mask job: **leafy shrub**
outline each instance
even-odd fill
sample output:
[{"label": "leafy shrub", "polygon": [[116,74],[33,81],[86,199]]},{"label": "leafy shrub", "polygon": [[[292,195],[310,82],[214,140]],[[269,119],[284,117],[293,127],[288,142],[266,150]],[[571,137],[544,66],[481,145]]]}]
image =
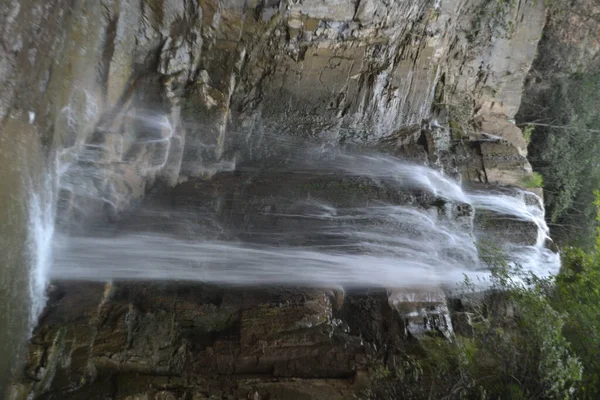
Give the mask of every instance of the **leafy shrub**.
[{"label": "leafy shrub", "polygon": [[552,300],[553,307],[566,315],[566,323],[563,330],[564,335],[571,344],[574,352],[580,359],[584,367],[583,378],[580,388],[580,398],[600,399],[600,260],[596,252],[592,255],[575,248],[569,248],[564,250],[563,259],[563,271],[557,278],[556,286]]},{"label": "leafy shrub", "polygon": [[523,130],[523,136],[527,145],[528,145],[531,143],[531,139],[535,130],[535,126],[531,124],[528,124]]},{"label": "leafy shrub", "polygon": [[[406,361],[393,370],[385,368],[374,372],[375,385],[366,398],[371,399],[403,398],[410,399],[444,398],[449,399],[541,399],[600,399],[600,228],[595,235],[596,248],[588,251],[573,247],[564,248],[562,255],[562,270],[557,277],[541,278],[507,264],[506,257],[490,245],[480,246],[481,257],[491,270],[490,289],[483,294],[467,277],[460,287],[464,312],[470,315],[471,333],[456,336],[452,342],[442,337],[427,337],[420,342],[421,352],[416,355],[406,355]],[[593,205],[596,220],[600,220],[600,191],[595,191]]]},{"label": "leafy shrub", "polygon": [[[569,247],[564,250],[562,256],[562,270],[556,279],[556,284],[551,297],[553,307],[566,315],[567,320],[563,330],[564,335],[572,345],[573,350],[581,360],[584,367],[583,379],[580,388],[581,398],[594,399],[600,398],[600,230],[597,230],[595,248],[587,252],[579,248]],[[595,199],[594,204],[596,211],[596,220],[600,220],[600,191],[594,191]]]},{"label": "leafy shrub", "polygon": [[522,183],[524,187],[529,188],[539,188],[543,187],[543,179],[542,175],[536,172],[531,173],[533,174],[527,176],[522,179]]},{"label": "leafy shrub", "polygon": [[508,266],[502,257],[493,250],[483,255],[492,268],[491,289],[482,295],[470,280],[466,278],[461,287],[462,297],[466,301],[464,310],[471,316],[472,335],[456,337],[453,342],[441,337],[428,337],[421,340],[423,354],[419,364],[422,372],[416,380],[397,379],[400,373],[378,374],[372,398],[394,398],[399,394],[404,398],[441,398],[452,399],[475,398],[522,399],[529,398],[566,399],[573,398],[576,388],[582,377],[582,366],[572,352],[563,332],[568,316],[552,307],[553,280],[540,278]]}]

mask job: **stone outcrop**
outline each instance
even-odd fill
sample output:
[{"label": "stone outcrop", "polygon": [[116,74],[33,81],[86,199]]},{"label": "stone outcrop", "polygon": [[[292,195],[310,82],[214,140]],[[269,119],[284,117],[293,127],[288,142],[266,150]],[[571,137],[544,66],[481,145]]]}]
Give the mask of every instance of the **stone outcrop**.
[{"label": "stone outcrop", "polygon": [[412,341],[404,335],[404,322],[388,303],[385,291],[366,293],[346,293],[342,303],[338,292],[321,290],[270,288],[257,290],[224,288],[201,285],[123,284],[112,286],[88,284],[54,286],[51,292],[51,301],[31,342],[25,380],[13,387],[13,398],[19,398],[18,393],[34,393],[41,398],[107,397],[117,399],[245,398],[254,399],[281,398],[348,398],[364,389],[368,383],[367,375],[374,362],[389,359]]}]

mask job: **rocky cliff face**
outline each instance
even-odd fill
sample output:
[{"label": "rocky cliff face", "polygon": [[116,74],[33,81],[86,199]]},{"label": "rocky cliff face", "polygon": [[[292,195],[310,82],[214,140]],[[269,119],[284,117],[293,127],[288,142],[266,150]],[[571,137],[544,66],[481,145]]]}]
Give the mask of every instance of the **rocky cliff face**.
[{"label": "rocky cliff face", "polygon": [[[3,43],[0,76],[7,89],[1,96],[2,135],[18,135],[24,125],[41,138],[61,174],[61,211],[71,222],[97,218],[115,218],[152,190],[176,187],[174,194],[229,181],[227,172],[245,166],[260,166],[287,148],[280,143],[318,142],[368,147],[432,165],[473,184],[517,185],[531,172],[521,131],[511,122],[519,107],[523,82],[533,60],[545,21],[544,2],[531,0],[512,2],[477,0],[436,1],[336,0],[275,1],[210,0],[72,1],[51,3],[14,1],[1,10]],[[25,379],[13,387],[12,396],[128,398],[281,398],[346,398],[368,385],[363,377],[376,362],[396,363],[423,330],[448,334],[449,323],[442,294],[345,294],[332,290],[267,290],[262,292],[173,285],[127,284],[106,287],[56,285],[50,303],[32,340]]]},{"label": "rocky cliff face", "polygon": [[403,341],[403,326],[387,303],[385,293],[346,295],[331,291],[281,289],[257,290],[220,289],[208,286],[162,285],[137,285],[102,288],[98,286],[59,286],[54,289],[55,300],[30,347],[28,376],[38,381],[28,387],[18,386],[25,393],[30,391],[45,398],[85,397],[130,399],[229,398],[347,398],[367,385],[369,380],[362,377],[371,359],[386,348],[388,340]]},{"label": "rocky cliff face", "polygon": [[[118,210],[158,180],[172,185],[189,177],[209,176],[245,160],[269,155],[269,138],[291,136],[334,142],[344,141],[372,145],[387,137],[403,147],[416,144],[422,122],[436,120],[451,127],[436,144],[448,169],[457,168],[467,180],[486,183],[515,184],[530,171],[525,143],[518,129],[510,122],[519,107],[522,83],[532,62],[546,17],[542,2],[521,1],[514,5],[471,0],[447,2],[422,1],[390,3],[383,1],[252,1],[220,1],[199,1],[101,1],[29,8],[17,1],[7,10],[6,43],[14,48],[5,62],[5,82],[20,82],[10,71],[34,83],[27,71],[36,68],[41,87],[32,88],[31,94],[41,92],[46,101],[25,97],[20,117],[27,120],[30,111],[41,121],[55,122],[54,148],[63,149],[63,165],[87,167],[91,160],[104,179],[91,179],[86,188],[104,195]],[[18,22],[34,16],[63,18],[59,38],[53,41],[49,55],[44,53],[47,39],[33,36],[24,51]],[[8,90],[5,102],[12,98]]]}]

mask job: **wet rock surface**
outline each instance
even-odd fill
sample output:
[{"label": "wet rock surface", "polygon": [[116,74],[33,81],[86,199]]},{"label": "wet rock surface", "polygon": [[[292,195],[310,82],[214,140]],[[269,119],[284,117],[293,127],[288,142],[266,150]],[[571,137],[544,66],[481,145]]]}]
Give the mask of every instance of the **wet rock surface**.
[{"label": "wet rock surface", "polygon": [[[453,338],[455,321],[461,334],[469,330],[462,312],[452,314],[448,307],[445,292],[438,287],[423,286],[417,289],[345,289],[338,287],[315,289],[271,286],[260,288],[185,283],[125,282],[104,284],[56,282],[50,292],[50,300],[31,341],[24,380],[13,386],[13,399],[30,392],[40,398],[190,398],[348,398],[368,388],[372,371],[384,364],[394,368],[407,353],[418,353],[421,339],[430,336]],[[216,174],[211,180],[189,180],[168,191],[147,194],[143,205],[119,216],[110,225],[116,233],[150,229],[199,239],[207,234],[225,239],[298,246],[319,246],[347,244],[348,234],[360,226],[390,225],[390,220],[372,218],[347,225],[342,221],[337,235],[322,235],[322,227],[332,227],[327,218],[306,218],[304,207],[314,213],[319,212],[318,204],[327,202],[336,210],[350,209],[369,202],[408,205],[427,211],[431,217],[471,226],[474,210],[466,204],[444,202],[429,193],[402,191],[373,180],[350,177],[307,174],[237,172]],[[519,223],[509,222],[502,228],[511,231]],[[524,242],[532,238],[524,234]],[[529,235],[538,235],[536,228]]]},{"label": "wet rock surface", "polygon": [[[480,0],[389,2],[377,0],[295,1],[126,0],[88,2],[12,2],[1,10],[0,81],[7,90],[0,94],[0,125],[4,135],[18,135],[28,123],[62,169],[60,214],[66,231],[81,233],[88,222],[109,221],[135,229],[133,220],[164,224],[156,215],[135,215],[135,206],[142,201],[175,207],[204,207],[230,230],[219,233],[256,240],[254,225],[274,230],[303,222],[278,217],[278,212],[293,213],[295,205],[283,199],[315,199],[347,206],[375,201],[416,205],[443,219],[446,205],[422,193],[399,192],[358,179],[245,173],[244,168],[270,169],[267,161],[295,145],[294,140],[336,145],[342,142],[435,166],[466,182],[517,186],[530,172],[525,142],[511,121],[520,103],[521,86],[533,59],[546,17],[543,2],[528,0],[518,4]],[[197,285],[117,282],[111,285],[57,283],[51,291],[49,304],[31,341],[24,378],[12,388],[12,399],[27,398],[28,392],[39,398],[188,399],[219,398],[348,398],[364,389],[372,363],[395,363],[394,355],[415,346],[423,334],[449,335],[453,330],[445,300],[437,287],[409,293],[368,292],[281,288],[251,289]],[[471,226],[472,211],[451,203],[453,219]],[[517,240],[529,243],[534,232],[524,225]],[[27,33],[20,27],[36,25],[40,30]],[[499,227],[499,236],[512,229],[514,224]],[[40,19],[39,25],[22,23]]]}]

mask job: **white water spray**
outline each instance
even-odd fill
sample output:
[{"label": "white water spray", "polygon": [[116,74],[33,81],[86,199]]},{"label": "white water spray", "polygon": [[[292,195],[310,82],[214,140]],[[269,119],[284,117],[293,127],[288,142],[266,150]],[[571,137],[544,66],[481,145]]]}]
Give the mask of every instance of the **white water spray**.
[{"label": "white water spray", "polygon": [[534,245],[524,245],[516,243],[505,243],[504,248],[509,260],[514,265],[518,265],[524,269],[542,277],[558,273],[560,266],[560,255],[546,247],[546,243],[550,238],[550,232],[544,218],[544,208],[541,199],[535,194],[514,188],[512,195],[493,193],[475,193],[470,195],[470,200],[476,210],[494,213],[501,218],[506,218],[534,224],[537,232]]},{"label": "white water spray", "polygon": [[[202,235],[184,235],[142,226],[115,234],[89,231],[87,236],[58,235],[53,242],[55,207],[54,197],[33,195],[31,203],[31,253],[35,254],[32,275],[33,316],[37,317],[45,301],[44,290],[49,279],[86,280],[179,280],[248,285],[276,284],[322,286],[376,286],[412,288],[454,284],[466,275],[478,277],[487,275],[478,255],[477,242],[485,237],[485,232],[472,232],[472,212],[460,217],[457,206],[521,222],[536,224],[537,236],[533,245],[507,244],[503,246],[511,261],[542,275],[559,271],[559,256],[544,247],[548,234],[540,201],[526,201],[536,196],[516,190],[504,194],[469,192],[440,172],[381,154],[352,154],[336,149],[326,152],[289,142],[283,144],[287,149],[285,168],[287,172],[317,176],[356,178],[411,196],[428,195],[430,201],[442,201],[434,207],[416,203],[392,204],[370,199],[367,204],[344,208],[320,199],[291,199],[302,206],[298,211],[267,212],[265,218],[303,221],[300,228],[292,223],[285,229],[270,231],[268,227],[244,228],[240,237],[240,227],[216,226],[213,219],[200,228]],[[119,191],[124,177],[119,171],[120,166],[128,164],[125,153],[134,146],[162,146],[160,150],[137,170],[138,178],[154,177],[165,166],[175,132],[167,117],[144,112],[126,113],[123,119],[143,127],[142,135],[132,137],[96,127],[96,134],[112,135],[114,140],[95,143],[88,140],[93,129],[90,124],[80,127],[71,107],[66,107],[65,118],[69,129],[82,128],[84,132],[72,147],[62,151],[58,168],[58,185],[62,191],[89,201],[107,204],[118,212],[128,207],[128,195]],[[82,118],[97,122],[97,108],[86,94],[83,98]],[[176,219],[190,219],[177,210],[170,210]],[[70,207],[82,207],[87,201],[70,202]],[[52,250],[54,254],[54,266],[49,268]]]},{"label": "white water spray", "polygon": [[444,210],[452,213],[453,204],[463,204],[504,218],[534,224],[538,227],[535,245],[507,245],[503,247],[511,261],[543,275],[556,272],[559,264],[558,256],[543,247],[548,231],[540,204],[527,205],[525,193],[517,190],[512,195],[469,193],[437,171],[383,155],[339,154],[314,167],[298,166],[302,173],[364,178],[376,185],[387,185],[395,190],[424,192],[447,203],[445,208],[434,207],[429,209],[414,205],[379,204],[342,208],[315,200],[294,213],[266,213],[273,218],[304,219],[301,229],[292,224],[288,230],[269,231],[261,226],[244,234],[255,239],[249,242],[240,239],[214,240],[211,232],[189,237],[140,230],[111,237],[62,237],[57,241],[56,264],[52,271],[54,279],[107,280],[184,280],[216,283],[253,285],[276,284],[322,286],[340,285],[349,286],[427,287],[454,284],[465,275],[481,277],[486,275],[479,259],[476,243],[480,236],[470,231],[452,215],[444,216]]},{"label": "white water spray", "polygon": [[29,186],[27,254],[29,258],[30,276],[28,280],[30,305],[29,322],[30,334],[45,306],[46,300],[46,291],[49,281],[53,255],[56,209],[56,182],[55,163],[51,162],[48,168],[49,172],[42,177],[41,182],[30,181]]},{"label": "white water spray", "polygon": [[[90,280],[183,280],[230,284],[261,285],[267,284],[362,287],[383,286],[412,288],[450,284],[461,279],[464,273],[477,271],[479,264],[476,247],[468,234],[457,231],[436,222],[435,218],[418,209],[402,206],[385,205],[347,209],[339,209],[328,205],[314,204],[313,209],[304,214],[275,214],[276,218],[306,219],[303,230],[290,230],[271,234],[260,230],[252,233],[261,243],[245,243],[238,241],[219,241],[195,235],[193,239],[144,232],[127,234],[116,237],[93,237],[61,238],[57,243],[57,258],[53,274],[55,278],[64,278]],[[272,241],[308,243],[302,246],[265,244]]]}]

